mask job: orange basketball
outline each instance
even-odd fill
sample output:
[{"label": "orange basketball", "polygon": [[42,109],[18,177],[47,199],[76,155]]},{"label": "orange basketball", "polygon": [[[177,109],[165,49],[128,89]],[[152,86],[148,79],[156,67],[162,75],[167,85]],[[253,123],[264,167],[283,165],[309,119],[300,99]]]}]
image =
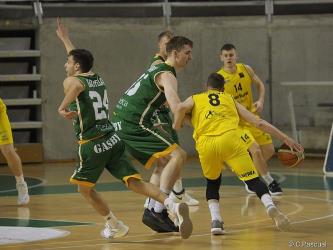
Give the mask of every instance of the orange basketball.
[{"label": "orange basketball", "polygon": [[287,167],[295,167],[300,165],[300,164],[304,159],[304,153],[296,152],[297,151],[292,151],[286,144],[282,144],[279,150],[278,151],[278,158],[283,165]]}]

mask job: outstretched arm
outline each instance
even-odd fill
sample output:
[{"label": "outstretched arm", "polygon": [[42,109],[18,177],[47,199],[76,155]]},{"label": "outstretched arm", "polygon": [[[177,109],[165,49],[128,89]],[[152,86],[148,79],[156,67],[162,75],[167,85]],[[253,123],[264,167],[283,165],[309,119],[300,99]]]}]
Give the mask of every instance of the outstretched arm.
[{"label": "outstretched arm", "polygon": [[57,21],[57,28],[56,32],[58,37],[63,43],[66,49],[67,53],[68,54],[71,50],[75,49],[75,48],[71,41],[69,37],[68,29],[62,24],[60,19],[58,16]]},{"label": "outstretched arm", "polygon": [[194,103],[192,96],[189,96],[184,102],[180,103],[176,106],[176,110],[174,114],[174,120],[173,127],[175,130],[179,130],[182,126],[183,124],[184,118],[188,119],[188,117],[184,117],[187,115],[185,114],[191,113],[192,109],[193,109]]},{"label": "outstretched arm", "polygon": [[257,117],[250,112],[244,107],[240,104],[236,102],[235,102],[238,112],[241,118],[248,122],[252,124],[256,127],[270,134],[280,140],[286,144],[291,148],[297,151],[298,152],[303,152],[304,150],[302,146],[291,138],[289,137],[280,130],[271,124],[264,120]]},{"label": "outstretched arm", "polygon": [[263,110],[264,101],[265,97],[265,87],[263,82],[254,71],[250,66],[246,65],[245,66],[250,75],[252,79],[252,81],[255,85],[257,89],[258,93],[258,99],[254,104],[255,109],[254,112],[261,113]]}]

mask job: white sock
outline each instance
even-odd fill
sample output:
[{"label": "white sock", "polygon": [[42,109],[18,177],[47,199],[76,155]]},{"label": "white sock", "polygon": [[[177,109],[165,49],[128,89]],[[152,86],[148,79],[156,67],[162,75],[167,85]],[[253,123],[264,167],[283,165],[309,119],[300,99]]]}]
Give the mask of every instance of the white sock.
[{"label": "white sock", "polygon": [[209,201],[208,199],[208,204],[212,220],[213,222],[213,220],[217,220],[222,221],[222,218],[220,212],[219,201],[215,199],[210,199]]},{"label": "white sock", "polygon": [[[155,201],[154,210],[156,213],[160,213],[164,210],[163,209],[167,208],[164,206],[165,205],[157,201]],[[160,191],[167,195],[169,195],[170,191],[171,190],[165,190],[167,189],[160,188]]]},{"label": "white sock", "polygon": [[162,209],[165,209],[165,206],[161,203],[157,201],[156,201],[154,206],[154,210],[156,213],[160,213],[164,210]]},{"label": "white sock", "polygon": [[266,194],[265,194],[261,196],[261,200],[264,206],[267,208],[271,206],[275,206],[271,197],[267,192]]},{"label": "white sock", "polygon": [[178,179],[175,183],[173,187],[173,191],[175,191],[177,193],[181,193],[183,190],[182,181],[181,177],[180,179]]},{"label": "white sock", "polygon": [[151,208],[154,208],[156,201],[154,199],[150,198],[149,197],[148,209],[151,210],[153,209]]},{"label": "white sock", "polygon": [[24,178],[23,174],[19,176],[15,176],[16,182],[16,183],[21,184],[19,183],[24,183],[25,181],[24,182]]},{"label": "white sock", "polygon": [[174,203],[173,200],[171,198],[167,197],[164,201],[164,206],[169,210],[172,212],[174,212],[175,201]]},{"label": "white sock", "polygon": [[274,180],[268,171],[267,174],[261,176],[267,185],[271,184]]},{"label": "white sock", "polygon": [[111,227],[115,228],[117,224],[118,220],[111,211],[110,211],[108,215],[106,216],[104,216],[105,221],[111,225]]}]

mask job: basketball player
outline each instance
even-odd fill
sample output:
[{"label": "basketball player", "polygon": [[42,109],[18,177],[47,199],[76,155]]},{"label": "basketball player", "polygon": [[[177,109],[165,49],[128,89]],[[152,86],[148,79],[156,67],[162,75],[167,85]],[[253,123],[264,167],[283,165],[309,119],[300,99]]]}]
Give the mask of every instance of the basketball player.
[{"label": "basketball player", "polygon": [[[244,106],[249,111],[259,117],[259,116],[263,109],[265,93],[265,88],[263,82],[255,73],[253,69],[249,66],[241,63],[237,63],[237,54],[235,46],[232,44],[224,44],[221,49],[220,59],[223,63],[222,68],[217,73],[223,76],[225,80],[225,92],[231,94],[235,100]],[[248,144],[249,148],[248,149],[253,159],[255,165],[260,175],[263,179],[268,187],[271,195],[282,195],[282,190],[277,181],[273,179],[268,170],[267,161],[274,155],[274,147],[271,136],[250,124],[241,120],[240,125],[244,130],[246,134],[241,135],[249,141]],[[253,83],[258,92],[258,100],[254,102],[251,88]],[[255,191],[246,186],[246,188],[249,193],[253,193]]]},{"label": "basketball player", "polygon": [[105,228],[102,232],[102,236],[107,239],[112,239],[124,236],[128,233],[129,228],[121,221],[116,218],[109,208],[107,204],[97,192],[94,188],[95,184],[104,170],[107,169],[112,175],[126,184],[128,188],[135,192],[151,197],[162,204],[164,204],[169,211],[176,215],[179,225],[179,231],[182,238],[188,238],[192,232],[192,223],[189,217],[189,211],[186,203],[175,203],[163,193],[158,188],[152,184],[142,181],[140,176],[128,158],[125,149],[125,145],[115,132],[111,123],[108,118],[108,100],[106,86],[102,78],[98,75],[91,71],[93,64],[93,56],[88,50],[80,49],[75,49],[69,38],[66,28],[62,25],[58,18],[58,24],[57,35],[64,45],[68,54],[67,62],[65,64],[65,68],[67,76],[63,83],[65,96],[58,109],[58,113],[65,119],[73,120],[73,125],[79,144],[78,155],[80,161],[74,173],[70,179],[70,182],[78,185],[79,191],[83,196],[106,221]]},{"label": "basketball player", "polygon": [[[161,191],[169,195],[177,179],[180,179],[180,173],[185,163],[186,157],[186,153],[168,133],[154,126],[152,119],[155,110],[159,108],[166,102],[167,102],[172,112],[180,100],[177,93],[178,84],[175,71],[184,68],[191,59],[193,42],[185,37],[177,36],[170,39],[166,46],[167,60],[163,63],[153,65],[144,72],[121,97],[113,113],[112,122],[119,136],[126,144],[128,152],[147,168],[150,168],[156,160],[163,158],[167,158],[168,162],[161,171],[160,185],[159,186]],[[143,223],[155,231],[160,232],[170,232],[178,230],[169,218],[162,203],[156,202],[153,209],[149,203],[149,209],[145,209],[143,217]],[[164,230],[159,226],[163,220],[164,228],[168,226],[168,230]]]},{"label": "basketball player", "polygon": [[[160,128],[171,136],[175,143],[179,145],[179,141],[178,136],[176,132],[172,127],[172,120],[170,116],[170,109],[167,104],[164,104],[154,112],[152,119],[154,126]],[[151,60],[151,66],[159,64],[164,63],[167,57],[166,49],[166,45],[173,36],[172,32],[167,30],[163,32],[158,35],[158,46],[159,50]],[[190,206],[195,206],[199,205],[199,201],[195,199],[188,194],[183,187],[181,179],[178,179],[173,187],[170,197],[175,201],[181,201],[186,203]],[[154,170],[150,179],[150,182],[158,186],[159,184],[160,174],[163,168],[167,163],[168,159],[161,158],[157,160],[157,165]],[[145,208],[150,210],[154,207],[155,201],[148,198],[145,203]]]},{"label": "basketball player", "polygon": [[240,117],[254,126],[274,136],[285,143],[291,148],[297,151],[303,152],[302,146],[276,128],[272,125],[249,112],[246,108],[234,100],[232,96],[224,91],[224,77],[217,73],[212,73],[208,78],[207,85],[208,91],[191,96],[179,105],[175,114],[174,128],[177,130],[182,126],[183,119],[186,113],[191,114],[191,122],[194,128],[193,137],[196,143],[196,149],[198,152],[203,174],[207,181],[206,195],[212,219],[211,234],[224,234],[223,220],[220,213],[219,202],[219,189],[221,182],[221,174],[223,171],[223,163],[227,164],[238,177],[238,178],[246,183],[257,195],[265,207],[269,216],[274,220],[276,225],[279,230],[286,230],[289,226],[289,219],[277,209],[272,200],[267,187],[260,179],[251,158],[248,153],[248,141],[243,137],[245,133],[239,126]]},{"label": "basketball player", "polygon": [[11,172],[15,176],[16,182],[16,188],[18,192],[17,205],[25,205],[29,203],[30,197],[29,197],[27,184],[24,179],[21,160],[17,153],[16,153],[15,149],[13,145],[13,139],[12,132],[10,124],[6,110],[6,106],[0,97],[0,147],[1,151],[7,162]]}]

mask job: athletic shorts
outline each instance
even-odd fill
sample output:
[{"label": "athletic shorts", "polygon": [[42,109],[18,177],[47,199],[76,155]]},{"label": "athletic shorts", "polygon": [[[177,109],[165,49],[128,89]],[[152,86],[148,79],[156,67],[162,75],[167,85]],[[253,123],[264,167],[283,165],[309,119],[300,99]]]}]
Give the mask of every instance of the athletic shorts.
[{"label": "athletic shorts", "polygon": [[157,159],[164,157],[168,155],[174,151],[178,146],[178,145],[172,138],[169,134],[164,131],[153,126],[153,124],[140,127],[139,125],[122,121],[117,117],[114,116],[112,119],[112,123],[117,133],[121,139],[125,142],[127,151],[136,159],[147,168],[151,167]]},{"label": "athletic shorts", "polygon": [[12,132],[10,124],[6,110],[6,107],[2,100],[0,98],[0,145],[11,144],[13,144],[13,139]]},{"label": "athletic shorts", "polygon": [[94,186],[105,168],[116,178],[124,182],[126,185],[129,178],[142,179],[138,172],[134,167],[126,154],[124,142],[120,139],[118,135],[113,132],[98,138],[88,141],[80,145],[78,151],[79,162],[70,180],[71,183],[90,187]]},{"label": "athletic shorts", "polygon": [[179,139],[177,133],[172,127],[173,121],[170,115],[170,111],[169,108],[165,107],[162,108],[155,111],[157,112],[154,113],[152,123],[153,121],[154,126],[163,130],[170,135],[174,142],[178,144],[179,144]]},{"label": "athletic shorts", "polygon": [[[271,136],[263,131],[251,125],[245,125],[240,127],[249,135],[253,137],[256,142],[260,145],[273,144]],[[252,142],[248,145],[251,146]]]},{"label": "athletic shorts", "polygon": [[196,149],[199,153],[199,157],[204,177],[208,179],[214,180],[218,178],[222,172],[224,167],[225,162],[237,176],[240,180],[245,181],[258,177],[258,173],[248,152],[246,143],[241,138],[245,131],[238,129],[228,131],[218,136],[200,136],[196,143]]}]

